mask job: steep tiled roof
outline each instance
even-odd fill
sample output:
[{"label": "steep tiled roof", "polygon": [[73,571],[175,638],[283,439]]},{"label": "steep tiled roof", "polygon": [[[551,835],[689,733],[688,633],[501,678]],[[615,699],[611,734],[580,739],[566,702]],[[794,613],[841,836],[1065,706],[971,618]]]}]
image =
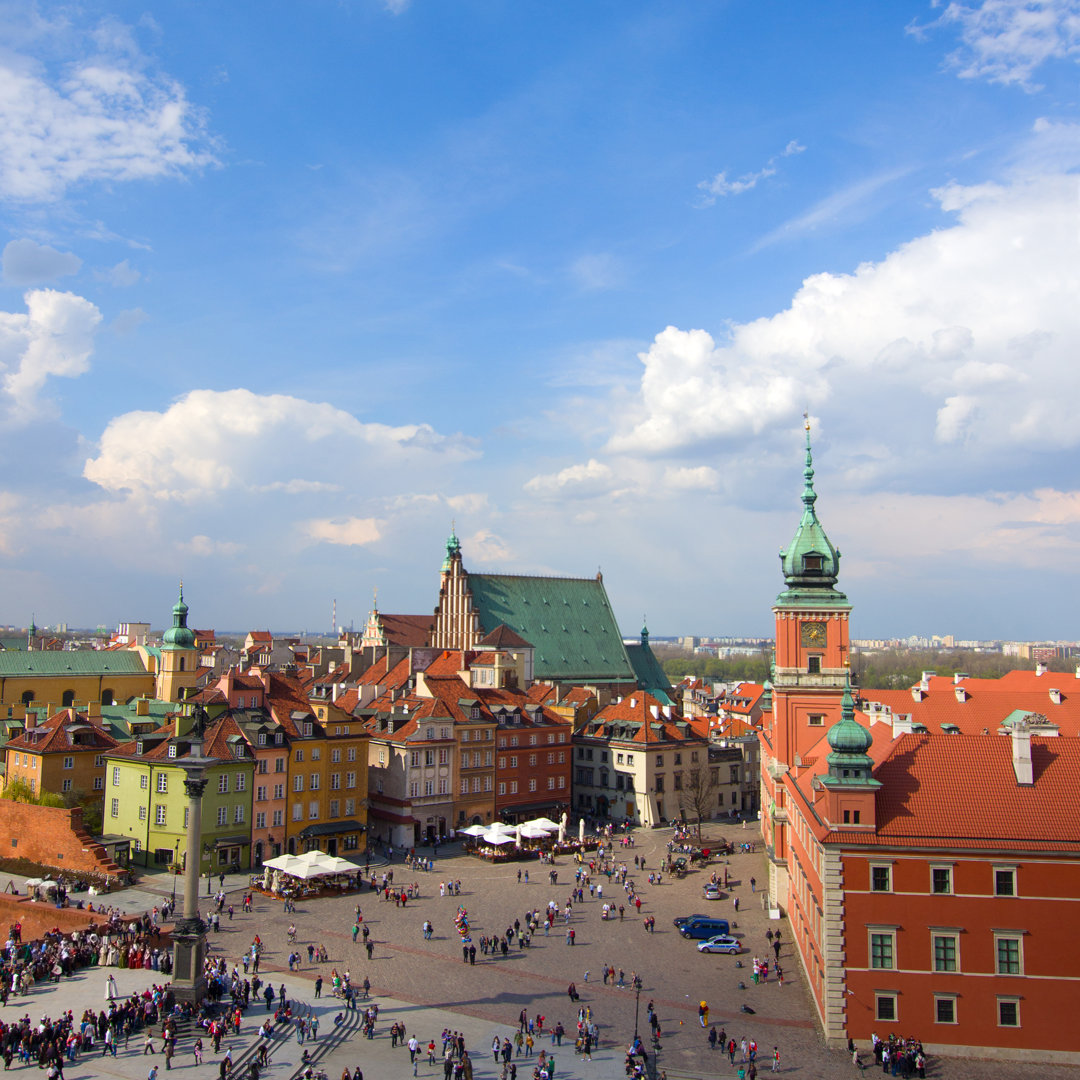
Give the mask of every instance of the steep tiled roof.
[{"label": "steep tiled roof", "polygon": [[524,648],[532,648],[531,644],[504,624],[501,623],[481,640],[480,646],[487,649],[502,650],[507,650],[511,651]]},{"label": "steep tiled roof", "polygon": [[20,736],[9,740],[6,744],[7,748],[31,751],[35,753],[70,753],[74,751],[113,749],[118,745],[117,740],[101,728],[87,719],[85,713],[79,714],[73,709],[65,709],[50,717],[37,727],[25,730]]},{"label": "steep tiled roof", "polygon": [[635,674],[623,645],[621,636],[602,583],[597,577],[587,579],[469,573],[468,583],[481,626],[488,634],[502,624],[534,646],[534,670],[536,679],[557,679],[561,681],[635,681]]},{"label": "steep tiled roof", "polygon": [[638,686],[643,690],[647,690],[665,704],[674,704],[674,691],[662,667],[646,641],[623,645],[633,668]]},{"label": "steep tiled roof", "polygon": [[[938,676],[928,679],[928,690],[916,701],[911,690],[860,690],[863,712],[869,712],[864,703],[879,702],[890,707],[894,714],[911,714],[913,724],[924,724],[931,733],[939,732],[943,724],[954,724],[965,734],[980,735],[984,728],[993,733],[1005,718],[1017,710],[1042,714],[1060,727],[1062,735],[1080,736],[1080,680],[1070,673],[1049,673],[1039,676],[1032,671],[1013,671],[999,679],[966,678],[955,684],[952,677]],[[1052,689],[1061,691],[1060,703],[1055,703],[1049,694]],[[964,690],[963,701],[958,700],[957,688]]]},{"label": "steep tiled roof", "polygon": [[679,742],[698,738],[690,727],[686,733],[675,723],[684,719],[672,709],[672,719],[665,718],[663,711],[664,703],[645,691],[626,696],[620,701],[608,705],[593,717],[582,732],[583,735],[602,738],[615,738],[621,741],[640,743]]},{"label": "steep tiled roof", "polygon": [[380,626],[388,644],[412,648],[417,648],[426,646],[434,623],[434,615],[418,615],[388,614],[379,612],[378,617]]}]

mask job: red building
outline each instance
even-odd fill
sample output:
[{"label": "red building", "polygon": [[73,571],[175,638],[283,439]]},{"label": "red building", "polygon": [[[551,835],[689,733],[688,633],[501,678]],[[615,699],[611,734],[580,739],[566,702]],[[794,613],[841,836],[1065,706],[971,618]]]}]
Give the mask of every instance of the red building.
[{"label": "red building", "polygon": [[[1008,676],[1013,696],[989,680],[932,681],[901,698],[865,704],[865,714],[858,713],[845,668],[849,604],[835,588],[839,559],[816,517],[808,446],[803,520],[782,559],[787,587],[776,603],[777,645],[773,706],[762,731],[763,829],[770,858],[770,897],[785,913],[827,1041],[836,1046],[894,1033],[920,1038],[928,1051],[1035,1061],[1080,1062],[1080,1040],[1064,1020],[1080,1003],[1080,941],[1071,926],[1080,886],[1080,746],[1043,713],[1064,719],[1069,709],[1051,710],[1068,696],[1030,672]],[[964,725],[942,717],[964,715]]]}]

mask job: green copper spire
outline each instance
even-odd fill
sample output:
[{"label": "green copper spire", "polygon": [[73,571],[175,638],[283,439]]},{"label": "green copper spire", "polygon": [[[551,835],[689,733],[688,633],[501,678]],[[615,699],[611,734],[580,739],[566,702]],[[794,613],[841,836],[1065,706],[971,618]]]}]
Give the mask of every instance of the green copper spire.
[{"label": "green copper spire", "polygon": [[778,598],[778,602],[811,602],[844,605],[848,602],[846,596],[835,588],[838,578],[840,553],[829,540],[816,514],[817,495],[813,485],[814,474],[809,419],[805,422],[806,442],[802,517],[791,543],[780,554],[786,589]]},{"label": "green copper spire", "polygon": [[172,610],[173,624],[163,635],[163,648],[171,650],[190,649],[195,648],[195,636],[193,631],[187,627],[188,606],[184,603],[182,582],[181,580],[178,599]]},{"label": "green copper spire", "polygon": [[459,554],[461,549],[461,545],[456,533],[456,523],[452,521],[452,528],[451,533],[446,542],[446,555],[442,568],[443,571],[449,571],[453,557]]}]

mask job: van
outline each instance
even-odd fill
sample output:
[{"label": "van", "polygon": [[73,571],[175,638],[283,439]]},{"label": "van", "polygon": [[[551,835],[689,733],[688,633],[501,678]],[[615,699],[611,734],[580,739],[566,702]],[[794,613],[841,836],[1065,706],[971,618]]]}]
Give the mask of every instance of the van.
[{"label": "van", "polygon": [[728,920],[709,918],[698,918],[688,921],[678,928],[680,933],[685,938],[703,939],[710,938],[721,934],[726,935],[731,932]]}]

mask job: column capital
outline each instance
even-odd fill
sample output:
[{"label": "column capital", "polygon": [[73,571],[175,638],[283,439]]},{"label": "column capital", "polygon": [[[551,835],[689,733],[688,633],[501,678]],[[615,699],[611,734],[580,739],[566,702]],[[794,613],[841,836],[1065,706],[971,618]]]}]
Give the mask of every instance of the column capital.
[{"label": "column capital", "polygon": [[205,778],[185,777],[184,782],[185,792],[190,799],[198,800],[202,798],[209,781]]}]

